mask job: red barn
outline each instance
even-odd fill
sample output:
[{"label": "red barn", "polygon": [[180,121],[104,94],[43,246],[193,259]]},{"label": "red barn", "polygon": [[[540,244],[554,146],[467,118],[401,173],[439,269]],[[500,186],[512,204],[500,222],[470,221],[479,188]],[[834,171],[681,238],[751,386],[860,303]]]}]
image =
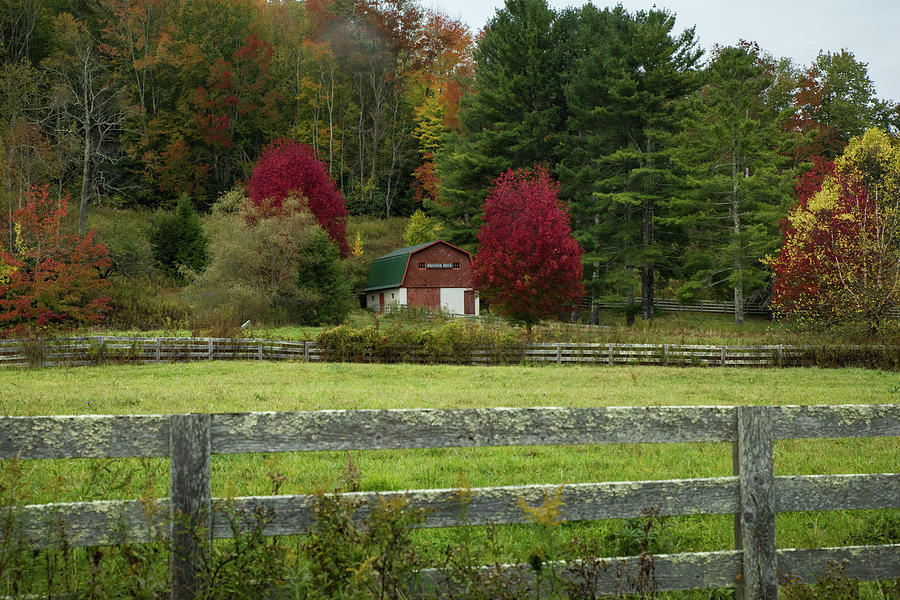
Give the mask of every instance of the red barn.
[{"label": "red barn", "polygon": [[402,248],[375,259],[372,264],[364,292],[367,308],[383,312],[388,306],[405,306],[447,311],[454,314],[479,315],[479,300],[472,286],[472,258],[469,253],[443,241],[435,241],[428,243]]}]

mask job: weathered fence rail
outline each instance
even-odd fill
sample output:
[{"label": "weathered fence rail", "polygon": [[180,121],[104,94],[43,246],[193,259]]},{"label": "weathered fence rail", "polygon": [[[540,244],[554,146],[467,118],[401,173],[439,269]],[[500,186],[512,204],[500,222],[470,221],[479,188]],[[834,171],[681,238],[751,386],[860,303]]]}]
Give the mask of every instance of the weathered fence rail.
[{"label": "weathered fence rail", "polygon": [[[370,351],[344,356],[332,353],[313,341],[264,340],[260,339],[108,337],[98,336],[33,341],[15,340],[0,340],[0,366],[81,366],[116,362],[155,363],[218,360],[269,360],[383,362],[399,362],[477,364],[543,363],[571,364],[757,367],[810,366],[815,364],[814,346],[772,345],[743,346],[721,345],[590,343],[540,343],[466,349],[441,355],[430,354],[422,347],[393,346],[376,352]],[[879,346],[842,346],[842,350],[898,350]]]},{"label": "weathered fence rail", "polygon": [[[719,314],[734,314],[735,301],[721,301],[699,300],[690,304],[681,304],[676,299],[666,298],[655,298],[654,307],[659,310],[677,312],[693,312]],[[744,315],[771,317],[771,310],[767,304],[746,302],[744,308]],[[624,308],[626,304],[625,300],[613,301],[596,300],[593,303],[600,308]],[[885,317],[895,319],[900,317],[900,307],[889,310],[885,313]],[[585,309],[589,309],[591,305],[591,299],[586,299],[580,306]]]},{"label": "weathered fence rail", "polygon": [[[700,300],[690,304],[681,304],[677,300],[669,298],[656,298],[653,303],[655,308],[666,311],[712,313],[717,314],[733,314],[735,306],[734,301],[718,301]],[[768,304],[745,302],[744,307],[744,314],[758,316],[772,316]],[[624,308],[626,304],[625,300],[615,301],[606,301],[598,299],[593,303],[601,308]],[[582,304],[582,308],[589,308],[592,301],[588,300]]]},{"label": "weathered fence rail", "polygon": [[[777,512],[859,509],[900,508],[900,473],[793,476],[773,476],[773,441],[777,439],[900,436],[900,405],[845,405],[841,406],[576,408],[514,408],[439,410],[377,410],[185,415],[0,417],[0,459],[32,459],[133,456],[170,458],[170,498],[159,499],[149,527],[146,506],[137,500],[66,503],[27,506],[24,511],[27,534],[37,544],[62,531],[71,547],[148,542],[151,530],[168,528],[173,549],[173,598],[189,598],[199,584],[196,560],[204,541],[191,533],[194,527],[209,532],[209,539],[233,535],[221,499],[211,498],[211,454],[530,445],[703,442],[732,442],[735,456],[733,477],[474,488],[466,514],[469,525],[527,522],[518,502],[539,503],[547,493],[562,490],[562,521],[642,517],[651,506],[659,515],[735,514],[735,550],[654,556],[654,578],[658,590],[739,588],[751,599],[777,598],[778,582],[815,582],[835,562],[846,562],[845,576],[865,580],[900,578],[900,544],[812,549],[776,549],[775,522]],[[273,509],[275,518],[264,527],[267,535],[303,534],[314,518],[312,496],[238,497],[230,501],[231,509]],[[458,489],[345,494],[359,503],[358,515],[363,516],[382,497],[403,494],[413,505],[430,511],[424,527],[459,526]],[[602,593],[633,592],[640,560],[626,557],[604,559],[612,568],[597,573],[596,589]],[[440,586],[443,574],[434,569],[424,572],[425,580]]]}]

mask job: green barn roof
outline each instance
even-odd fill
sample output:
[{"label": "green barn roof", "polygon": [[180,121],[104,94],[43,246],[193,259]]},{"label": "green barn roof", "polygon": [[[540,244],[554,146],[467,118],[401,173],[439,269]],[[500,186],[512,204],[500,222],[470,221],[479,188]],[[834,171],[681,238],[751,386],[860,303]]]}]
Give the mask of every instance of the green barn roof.
[{"label": "green barn roof", "polygon": [[433,241],[425,243],[398,249],[373,260],[368,277],[365,292],[398,287],[402,284],[408,262],[409,255],[419,250],[438,242]]}]

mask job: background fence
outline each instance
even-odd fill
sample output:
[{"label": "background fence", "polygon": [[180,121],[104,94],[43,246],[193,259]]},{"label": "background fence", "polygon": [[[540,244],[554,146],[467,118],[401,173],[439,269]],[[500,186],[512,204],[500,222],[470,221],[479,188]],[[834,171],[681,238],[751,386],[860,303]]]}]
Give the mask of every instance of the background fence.
[{"label": "background fence", "polygon": [[[655,298],[654,303],[654,308],[666,311],[711,313],[720,314],[734,314],[735,301],[719,301],[699,300],[691,304],[680,304],[677,300],[668,298]],[[744,307],[744,315],[771,317],[771,312],[767,304],[745,302]],[[600,308],[623,308],[627,305],[624,300],[616,301],[606,301],[599,299],[593,302]],[[590,300],[587,305],[582,308],[590,308]],[[640,297],[635,300],[640,306]]]},{"label": "background fence", "polygon": [[[191,598],[200,582],[198,559],[208,541],[194,531],[209,531],[214,539],[233,535],[222,500],[211,498],[210,454],[533,445],[699,442],[732,442],[734,450],[734,476],[699,479],[472,488],[466,522],[473,525],[526,522],[519,499],[533,505],[560,489],[563,499],[560,521],[643,517],[651,506],[660,515],[735,514],[735,549],[653,556],[653,580],[658,591],[737,587],[747,599],[776,599],[779,582],[814,583],[836,563],[845,563],[844,576],[868,581],[900,578],[900,544],[808,549],[776,549],[776,516],[777,512],[900,508],[900,473],[803,476],[774,476],[773,441],[777,439],[900,436],[900,405],[847,405],[843,406],[574,408],[318,411],[314,412],[124,416],[0,417],[0,458],[42,459],[96,457],[170,457],[170,498],[158,500],[155,522],[148,525],[146,507],[139,501],[109,501],[27,506],[24,511],[27,534],[38,544],[61,531],[70,546],[150,542],[150,531],[166,526],[171,538],[173,599]],[[266,525],[265,535],[301,535],[313,521],[313,496],[237,497],[228,503],[234,509],[274,511],[274,519]],[[395,492],[345,494],[360,504],[360,516],[385,497],[405,495],[412,505],[430,511],[424,527],[459,526],[458,490],[432,489]],[[608,558],[593,576],[597,594],[630,593],[640,579],[641,557]],[[427,570],[423,580],[441,586],[440,570]]]},{"label": "background fence", "polygon": [[[746,346],[722,345],[587,343],[550,343],[452,348],[437,354],[417,346],[392,346],[354,351],[333,351],[311,341],[209,338],[78,337],[52,340],[0,340],[0,366],[73,366],[109,363],[151,363],[214,360],[274,360],[373,362],[398,362],[480,364],[554,363],[565,364],[760,367],[812,366],[820,363],[818,355],[822,348],[810,346],[772,345]],[[857,354],[893,352],[900,361],[900,348],[877,346],[835,346],[830,350]]]}]

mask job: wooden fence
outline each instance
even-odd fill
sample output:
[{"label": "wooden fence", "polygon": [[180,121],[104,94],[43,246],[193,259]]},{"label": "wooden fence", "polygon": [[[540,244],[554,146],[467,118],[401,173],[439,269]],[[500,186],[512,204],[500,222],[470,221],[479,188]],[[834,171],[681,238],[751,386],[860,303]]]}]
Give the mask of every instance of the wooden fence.
[{"label": "wooden fence", "polygon": [[[200,584],[197,560],[206,542],[191,533],[198,526],[215,538],[232,536],[221,500],[211,498],[211,454],[537,445],[700,442],[732,442],[734,450],[734,476],[697,479],[472,488],[466,521],[472,525],[526,522],[518,501],[537,504],[549,493],[562,489],[562,521],[643,517],[650,506],[660,515],[735,514],[735,549],[653,556],[654,587],[660,591],[736,587],[749,599],[773,599],[781,582],[815,583],[835,562],[845,564],[845,577],[871,581],[900,578],[900,544],[807,549],[776,549],[776,516],[778,512],[900,508],[900,473],[796,476],[773,476],[773,441],[782,439],[900,436],[900,405],[845,405],[841,406],[709,407],[513,408],[441,410],[329,410],[316,412],[123,416],[0,417],[0,458],[43,459],[94,457],[170,457],[170,498],[158,500],[157,520],[148,527],[146,507],[138,500],[32,505],[24,509],[27,534],[38,543],[51,531],[63,531],[70,546],[95,546],[118,542],[147,543],[154,527],[168,527],[171,534],[173,599],[189,598]],[[302,535],[313,520],[313,497],[296,495],[234,498],[229,506],[251,511],[261,506],[275,513],[265,535]],[[348,494],[365,511],[381,498],[404,494],[413,506],[429,510],[424,527],[459,526],[457,489],[431,489],[414,491]],[[634,592],[642,561],[639,557],[607,558],[592,582],[598,595]],[[428,569],[423,580],[440,583],[442,572]]]},{"label": "wooden fence", "polygon": [[[734,314],[735,301],[719,301],[699,300],[692,304],[680,304],[677,300],[669,298],[655,298],[654,303],[654,308],[666,311],[711,313],[720,314]],[[771,312],[767,304],[744,302],[744,315],[762,316],[771,317]],[[608,301],[598,300],[594,302],[599,308],[622,308],[626,305],[624,301]],[[590,308],[590,300],[583,308]],[[635,300],[640,306],[640,297]]]},{"label": "wooden fence", "polygon": [[[669,344],[561,343],[520,344],[501,347],[480,347],[442,355],[429,354],[421,347],[390,347],[377,352],[368,351],[346,356],[332,356],[316,342],[254,339],[110,337],[68,338],[42,341],[0,340],[0,366],[78,366],[118,362],[153,363],[216,360],[284,360],[315,361],[340,360],[358,362],[446,362],[466,364],[504,364],[535,363],[623,365],[760,367],[809,366],[815,364],[814,347],[784,345],[728,346]],[[848,350],[870,349],[884,351],[884,347],[845,346]]]}]

